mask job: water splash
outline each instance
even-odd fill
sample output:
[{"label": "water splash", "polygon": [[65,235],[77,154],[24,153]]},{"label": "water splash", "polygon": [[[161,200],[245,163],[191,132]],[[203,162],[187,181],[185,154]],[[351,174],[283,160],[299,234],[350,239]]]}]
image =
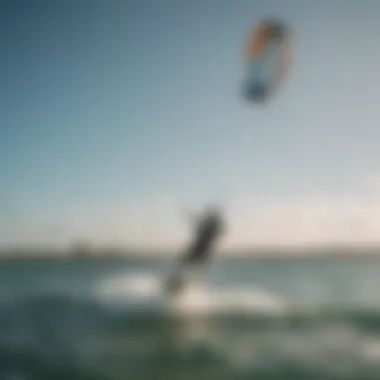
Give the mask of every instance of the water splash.
[{"label": "water splash", "polygon": [[204,281],[193,281],[181,295],[167,302],[167,297],[164,296],[163,289],[164,279],[150,273],[145,272],[130,274],[109,279],[102,283],[99,288],[99,295],[109,300],[115,299],[131,304],[132,301],[136,306],[145,304],[153,301],[158,305],[166,305],[170,310],[179,313],[190,315],[214,314],[223,313],[234,313],[277,314],[283,312],[286,308],[286,302],[278,297],[260,289],[249,285],[233,286],[223,288],[215,287]]}]

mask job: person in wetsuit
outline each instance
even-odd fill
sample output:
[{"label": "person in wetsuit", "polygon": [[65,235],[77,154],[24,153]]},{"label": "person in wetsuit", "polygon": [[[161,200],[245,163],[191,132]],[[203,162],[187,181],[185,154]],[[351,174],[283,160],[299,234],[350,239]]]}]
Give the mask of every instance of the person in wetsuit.
[{"label": "person in wetsuit", "polygon": [[[190,247],[182,258],[181,262],[183,266],[186,266],[196,264],[204,264],[210,256],[217,240],[222,234],[224,229],[223,227],[223,223],[220,211],[216,208],[211,208],[206,213],[199,223],[196,231],[196,235]],[[168,292],[179,291],[183,284],[183,278],[181,273],[178,271],[169,279],[168,288]]]}]

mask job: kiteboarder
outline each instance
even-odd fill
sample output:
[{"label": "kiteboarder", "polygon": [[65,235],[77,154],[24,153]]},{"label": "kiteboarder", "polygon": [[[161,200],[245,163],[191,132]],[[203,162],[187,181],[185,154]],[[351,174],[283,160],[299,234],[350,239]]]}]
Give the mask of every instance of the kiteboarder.
[{"label": "kiteboarder", "polygon": [[[195,265],[204,265],[210,257],[217,240],[224,233],[224,225],[221,213],[218,207],[210,207],[199,221],[196,230],[196,234],[184,256],[181,258],[180,262],[182,269],[186,269]],[[167,285],[167,290],[170,294],[178,291],[183,287],[184,283],[183,274],[181,270],[176,270],[172,276],[171,276]]]}]

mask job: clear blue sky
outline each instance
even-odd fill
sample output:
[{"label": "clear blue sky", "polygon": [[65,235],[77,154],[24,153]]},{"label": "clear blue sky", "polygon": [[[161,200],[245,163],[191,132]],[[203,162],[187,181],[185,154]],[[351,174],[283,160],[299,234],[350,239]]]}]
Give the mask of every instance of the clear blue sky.
[{"label": "clear blue sky", "polygon": [[[0,2],[1,81],[0,94],[0,243],[9,244],[33,236],[42,241],[55,234],[57,242],[65,230],[67,239],[81,233],[99,237],[98,229],[90,227],[96,213],[100,219],[114,210],[142,205],[156,199],[175,199],[181,204],[199,206],[210,199],[219,198],[234,204],[252,192],[258,199],[274,197],[295,199],[311,195],[330,196],[345,192],[367,173],[377,172],[379,168],[380,108],[380,50],[378,46],[380,7],[378,0],[368,1],[267,0],[121,1],[115,0],[19,1]],[[267,107],[252,107],[242,102],[240,94],[243,77],[243,42],[250,30],[260,19],[273,15],[285,19],[293,26],[296,38],[296,50],[290,75]],[[119,222],[120,237],[127,225]],[[84,225],[80,225],[78,213],[82,215]]]}]

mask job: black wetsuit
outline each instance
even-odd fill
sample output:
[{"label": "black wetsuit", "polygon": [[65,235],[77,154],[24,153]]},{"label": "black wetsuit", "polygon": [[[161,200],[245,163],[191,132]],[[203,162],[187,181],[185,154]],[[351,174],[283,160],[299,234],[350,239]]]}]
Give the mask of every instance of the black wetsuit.
[{"label": "black wetsuit", "polygon": [[195,240],[191,246],[188,252],[184,258],[185,261],[191,263],[205,261],[211,253],[213,246],[219,236],[222,232],[222,223],[221,219],[217,216],[211,215],[203,220],[198,228],[197,235]]},{"label": "black wetsuit", "polygon": [[[197,235],[186,254],[182,258],[180,261],[185,267],[188,265],[203,263],[208,259],[212,251],[212,249],[217,239],[222,234],[222,222],[219,216],[214,214],[208,216],[202,220],[198,228]],[[174,293],[180,291],[184,285],[184,280],[181,271],[175,271],[170,278],[166,288],[169,293]]]}]

